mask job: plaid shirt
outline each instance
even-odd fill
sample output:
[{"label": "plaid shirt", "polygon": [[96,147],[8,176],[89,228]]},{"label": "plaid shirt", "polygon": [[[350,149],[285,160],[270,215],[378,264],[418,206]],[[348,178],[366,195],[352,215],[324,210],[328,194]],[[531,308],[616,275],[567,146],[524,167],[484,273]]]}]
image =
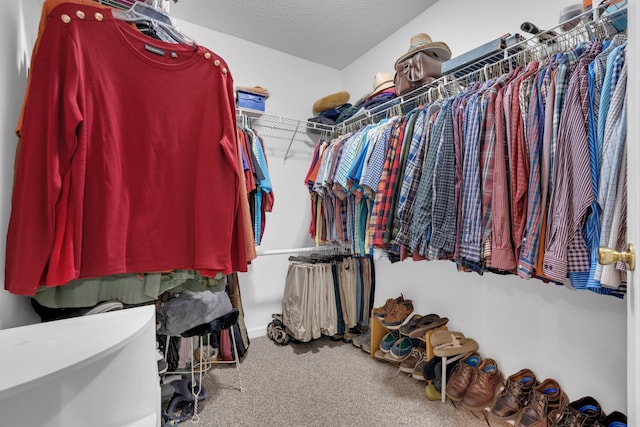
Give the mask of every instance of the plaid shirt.
[{"label": "plaid shirt", "polygon": [[455,154],[455,173],[454,178],[455,190],[456,220],[456,241],[453,255],[453,259],[459,259],[460,243],[460,239],[457,237],[461,235],[462,211],[461,207],[462,201],[463,152],[464,113],[468,99],[477,89],[478,83],[464,93],[457,97],[452,105],[453,121],[454,148]]},{"label": "plaid shirt", "polygon": [[[614,73],[612,80],[616,85],[611,94],[611,99],[605,129],[600,180],[598,194],[598,202],[603,210],[601,229],[601,245],[615,247],[617,236],[612,235],[612,226],[615,213],[615,202],[618,189],[618,179],[623,155],[625,151],[624,145],[626,138],[626,83],[627,67],[625,59],[625,44],[612,53],[614,57],[611,66],[607,68],[607,73]],[[595,278],[605,284],[602,278],[604,266],[598,265],[596,269]],[[619,67],[620,61],[625,66]]]},{"label": "plaid shirt", "polygon": [[394,129],[394,124],[397,123],[397,119],[392,119],[394,121],[384,125],[382,133],[380,137],[376,141],[367,165],[367,168],[360,180],[360,184],[363,188],[365,194],[370,198],[375,198],[378,187],[387,155],[392,129]]},{"label": "plaid shirt", "polygon": [[422,110],[412,110],[407,116],[407,124],[402,144],[402,148],[397,162],[392,169],[392,177],[394,175],[393,186],[389,188],[390,196],[389,215],[387,219],[387,224],[383,238],[385,242],[392,244],[393,250],[399,253],[400,247],[394,243],[395,237],[399,229],[399,221],[397,213],[400,196],[400,190],[405,172],[405,168],[409,154],[412,139],[416,122]]},{"label": "plaid shirt", "polygon": [[625,36],[618,34],[613,39],[609,46],[599,54],[589,66],[589,111],[588,115],[589,121],[589,150],[591,170],[591,181],[594,194],[594,198],[589,215],[585,224],[585,229],[587,244],[589,246],[591,259],[589,275],[586,286],[591,291],[603,294],[611,294],[613,290],[601,286],[600,281],[595,279],[595,273],[598,262],[598,249],[600,241],[601,208],[597,201],[602,148],[598,143],[598,134],[597,124],[603,81],[605,76],[607,59],[612,51],[626,40]]},{"label": "plaid shirt", "polygon": [[511,113],[512,117],[511,128],[511,148],[509,157],[511,206],[512,232],[512,238],[515,256],[517,260],[520,253],[526,220],[527,206],[527,196],[529,173],[528,152],[525,139],[524,127],[524,123],[520,109],[519,92],[522,82],[537,72],[538,63],[530,63],[525,72],[511,83],[513,87],[511,102]]},{"label": "plaid shirt", "polygon": [[399,155],[402,148],[402,141],[407,120],[405,116],[395,124],[390,137],[389,146],[378,188],[373,210],[370,217],[370,232],[372,233],[370,240],[374,247],[387,248],[389,244],[384,242],[383,237],[386,225],[386,220],[389,213],[390,197],[388,189],[391,187],[393,178],[392,174],[393,164]]},{"label": "plaid shirt", "polygon": [[613,50],[607,58],[606,69],[603,81],[598,116],[597,128],[598,142],[598,148],[602,153],[605,136],[605,130],[611,98],[611,96],[616,85],[616,82],[619,77],[623,61],[620,60],[620,56],[626,47],[626,42],[625,42]]},{"label": "plaid shirt", "polygon": [[450,98],[444,104],[441,111],[443,126],[439,141],[439,145],[436,157],[436,163],[434,169],[433,192],[432,227],[433,231],[429,243],[428,259],[438,259],[445,253],[452,254],[455,248],[455,243],[457,239],[456,230],[456,224],[455,171],[454,117],[455,98]]},{"label": "plaid shirt", "polygon": [[414,126],[408,155],[400,190],[397,213],[399,224],[399,230],[394,239],[395,244],[404,247],[409,247],[411,221],[413,217],[413,212],[417,187],[420,179],[426,144],[425,139],[426,134],[425,129],[427,110],[423,109],[417,113],[417,118]]},{"label": "plaid shirt", "polygon": [[412,252],[424,255],[424,252],[419,250],[420,246],[426,248],[425,239],[428,243],[428,235],[432,217],[432,194],[433,190],[432,185],[439,138],[443,127],[443,118],[441,114],[438,114],[433,126],[425,157],[422,173],[416,192],[416,199],[414,205],[412,224],[410,231],[410,248]]},{"label": "plaid shirt", "polygon": [[478,264],[481,259],[482,214],[481,207],[479,150],[482,130],[481,109],[481,95],[477,92],[469,100],[466,108],[465,115],[463,158],[462,205],[462,218],[460,252],[459,257]]}]

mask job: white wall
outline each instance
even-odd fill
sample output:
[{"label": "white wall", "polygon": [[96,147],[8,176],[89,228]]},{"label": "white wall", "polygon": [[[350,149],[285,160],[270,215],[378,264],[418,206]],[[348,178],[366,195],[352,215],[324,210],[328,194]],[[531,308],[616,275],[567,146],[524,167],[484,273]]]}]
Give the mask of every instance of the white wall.
[{"label": "white wall", "polygon": [[[3,12],[0,17],[1,22],[0,29],[0,57],[3,65],[0,69],[0,92],[2,96],[0,103],[0,133],[2,140],[0,147],[0,231],[0,266],[2,282],[4,285],[4,275],[6,234],[10,211],[11,190],[13,179],[13,165],[17,140],[14,132],[22,102],[25,87],[28,58],[35,39],[40,14],[41,2],[37,0],[20,0],[16,2],[8,2],[3,5]],[[0,329],[14,327],[39,321],[30,306],[28,298],[12,295],[0,289]]]},{"label": "white wall", "polygon": [[[508,375],[528,366],[542,379],[549,377],[557,379],[572,401],[589,394],[598,399],[607,413],[616,410],[626,411],[626,302],[586,291],[574,291],[539,281],[492,274],[458,273],[451,262],[404,262],[391,265],[387,260],[376,261],[376,305],[382,305],[386,299],[403,294],[414,301],[415,313],[437,313],[450,318],[449,329],[459,330],[478,341],[483,355],[497,360],[502,370]],[[435,41],[446,41],[455,57],[504,34],[519,32],[521,22],[529,21],[544,29],[557,26],[560,9],[576,2],[572,0],[515,1],[491,0],[484,1],[441,0],[342,71],[343,88],[354,93],[371,92],[371,77],[376,71],[384,69],[392,70],[396,59],[408,50],[410,37],[424,31]]]}]

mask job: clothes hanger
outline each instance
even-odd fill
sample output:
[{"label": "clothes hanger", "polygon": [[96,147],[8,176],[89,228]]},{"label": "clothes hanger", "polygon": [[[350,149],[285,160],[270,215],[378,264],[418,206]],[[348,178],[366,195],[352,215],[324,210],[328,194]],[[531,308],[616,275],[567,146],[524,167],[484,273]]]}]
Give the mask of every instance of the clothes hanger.
[{"label": "clothes hanger", "polygon": [[193,47],[197,46],[194,40],[181,33],[174,25],[171,17],[159,9],[143,2],[136,1],[128,10],[114,10],[112,13],[114,18],[128,22],[140,23],[144,25],[149,25],[156,35],[162,40],[166,42],[171,42],[183,44]]}]

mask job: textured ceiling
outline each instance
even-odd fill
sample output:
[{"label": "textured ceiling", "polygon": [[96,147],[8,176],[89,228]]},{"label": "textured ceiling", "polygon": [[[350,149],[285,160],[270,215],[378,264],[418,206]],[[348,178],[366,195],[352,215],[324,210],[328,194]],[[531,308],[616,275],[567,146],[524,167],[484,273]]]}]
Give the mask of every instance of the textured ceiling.
[{"label": "textured ceiling", "polygon": [[322,1],[300,0],[264,0],[260,1],[218,0],[179,0],[171,5],[171,16],[299,57],[337,69],[342,69],[435,3],[438,0],[326,0]]}]

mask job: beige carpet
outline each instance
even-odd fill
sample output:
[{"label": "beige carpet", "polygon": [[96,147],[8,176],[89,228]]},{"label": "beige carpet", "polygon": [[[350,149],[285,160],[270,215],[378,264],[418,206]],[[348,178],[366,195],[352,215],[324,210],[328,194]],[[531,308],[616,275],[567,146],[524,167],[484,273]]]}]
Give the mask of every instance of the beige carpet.
[{"label": "beige carpet", "polygon": [[[252,339],[249,350],[239,367],[244,388],[242,393],[234,365],[215,365],[202,380],[209,397],[198,404],[199,426],[434,426],[441,427],[507,426],[491,418],[487,421],[482,414],[477,415],[463,408],[457,409],[448,400],[446,404],[427,401],[424,392],[425,384],[406,375],[390,364],[370,359],[368,354],[350,344],[332,341],[324,338],[308,343],[279,346],[266,337]],[[193,425],[190,420],[179,425]]]}]

